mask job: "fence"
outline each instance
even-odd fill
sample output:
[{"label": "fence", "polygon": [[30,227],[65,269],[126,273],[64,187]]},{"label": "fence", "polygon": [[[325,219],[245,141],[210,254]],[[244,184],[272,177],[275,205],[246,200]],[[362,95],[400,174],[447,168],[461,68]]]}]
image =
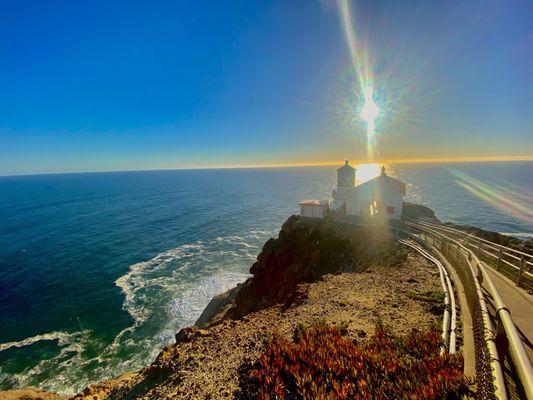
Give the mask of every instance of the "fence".
[{"label": "fence", "polygon": [[488,265],[494,268],[511,279],[519,285],[533,291],[533,255],[523,251],[498,244],[457,229],[424,221],[416,221],[417,224],[438,231],[451,238],[461,241],[461,244],[474,252],[483,261]]},{"label": "fence", "polygon": [[[528,399],[533,400],[533,369],[509,312],[490,277],[486,272],[483,260],[475,254],[474,250],[481,255],[487,254],[489,248],[497,249],[499,254],[498,260],[502,260],[504,255],[522,253],[520,264],[522,279],[528,271],[524,271],[525,266],[532,257],[525,253],[483,240],[478,242],[477,249],[472,250],[472,246],[465,237],[467,234],[452,228],[437,226],[433,224],[407,221],[406,225],[420,233],[419,238],[439,250],[454,267],[463,286],[472,318],[475,351],[476,381],[480,398],[492,398],[503,399],[507,398],[503,376],[495,341],[497,334],[496,330],[491,321],[480,282],[484,282],[487,289],[494,303],[499,333],[505,335],[509,344],[509,352],[518,373],[518,378]],[[516,265],[507,260],[506,264],[510,264],[516,269]],[[521,284],[521,278],[517,274],[517,282]],[[524,254],[528,255],[527,261]]]}]

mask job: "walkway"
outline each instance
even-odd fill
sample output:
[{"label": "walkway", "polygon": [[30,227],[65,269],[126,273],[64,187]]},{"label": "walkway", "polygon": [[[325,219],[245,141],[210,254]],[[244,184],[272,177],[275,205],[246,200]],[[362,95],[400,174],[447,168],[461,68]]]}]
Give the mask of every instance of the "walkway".
[{"label": "walkway", "polygon": [[488,267],[487,271],[496,286],[499,293],[508,309],[510,310],[513,321],[521,334],[523,343],[528,354],[529,360],[533,363],[533,296],[529,295],[526,291],[518,287],[515,283],[492,268]]}]

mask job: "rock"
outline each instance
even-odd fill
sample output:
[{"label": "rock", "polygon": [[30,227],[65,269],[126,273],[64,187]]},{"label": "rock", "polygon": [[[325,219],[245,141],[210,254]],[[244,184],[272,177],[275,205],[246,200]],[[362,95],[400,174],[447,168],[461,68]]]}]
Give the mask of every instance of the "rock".
[{"label": "rock", "polygon": [[198,329],[195,336],[198,337],[206,337],[211,335],[210,331],[208,330],[202,329]]},{"label": "rock", "polygon": [[196,322],[195,321],[195,326],[202,328],[215,324],[223,317],[226,311],[232,304],[238,292],[243,284],[240,284],[235,287],[231,289],[226,292],[212,298]]},{"label": "rock", "polygon": [[403,209],[403,217],[411,218],[416,219],[423,219],[434,222],[440,222],[436,217],[434,211],[428,207],[422,205],[406,202],[404,202]]},{"label": "rock", "polygon": [[175,334],[176,343],[180,343],[189,342],[194,338],[197,330],[197,328],[193,326],[189,327],[188,327],[180,329],[176,335]]},{"label": "rock", "polygon": [[328,218],[316,221],[303,220],[297,216],[291,216],[283,225],[277,239],[268,240],[250,271],[253,276],[244,283],[237,292],[234,300],[225,313],[225,318],[238,319],[245,315],[279,303],[291,304],[291,295],[300,283],[316,281],[326,274],[337,274],[345,265],[353,265],[352,270],[363,270],[376,263],[388,260],[395,265],[399,260],[395,256],[398,246],[390,232],[340,223]]}]

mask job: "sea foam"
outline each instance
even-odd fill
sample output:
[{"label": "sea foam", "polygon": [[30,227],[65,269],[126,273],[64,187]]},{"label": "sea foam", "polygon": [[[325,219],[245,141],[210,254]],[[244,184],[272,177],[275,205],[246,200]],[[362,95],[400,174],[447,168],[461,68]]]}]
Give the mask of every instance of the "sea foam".
[{"label": "sea foam", "polygon": [[[115,285],[120,288],[124,297],[123,308],[132,318],[132,323],[117,334],[111,342],[105,343],[89,331],[69,332],[52,332],[27,338],[19,341],[0,344],[0,350],[31,345],[40,341],[55,340],[61,349],[55,357],[40,361],[37,365],[17,374],[8,374],[0,368],[0,384],[4,387],[38,386],[43,389],[69,395],[77,392],[91,382],[112,378],[122,373],[140,368],[150,363],[164,346],[172,342],[175,334],[180,328],[193,324],[212,297],[233,287],[247,278],[249,268],[258,254],[262,244],[273,232],[254,230],[242,235],[229,235],[182,245],[160,253],[151,259],[131,265],[126,273],[115,281]],[[86,355],[97,353],[92,358]]]}]

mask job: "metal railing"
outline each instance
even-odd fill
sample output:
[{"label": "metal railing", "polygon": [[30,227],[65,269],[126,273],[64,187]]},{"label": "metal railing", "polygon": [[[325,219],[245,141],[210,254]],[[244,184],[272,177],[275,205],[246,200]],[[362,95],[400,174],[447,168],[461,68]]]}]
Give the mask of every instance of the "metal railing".
[{"label": "metal railing", "polygon": [[[528,399],[533,400],[533,369],[509,311],[505,305],[483,263],[468,244],[448,234],[442,233],[447,229],[440,229],[432,224],[407,221],[406,225],[423,233],[421,238],[428,243],[428,234],[432,241],[432,245],[442,250],[450,256],[450,261],[454,261],[468,297],[468,286],[472,287],[470,291],[469,307],[474,308],[478,305],[483,323],[483,337],[490,360],[484,360],[490,362],[494,388],[494,395],[499,399],[506,399],[506,392],[503,377],[495,342],[497,334],[490,319],[480,282],[484,282],[489,294],[493,300],[496,311],[496,317],[500,330],[507,338],[509,345],[509,353],[517,371],[520,382]],[[480,349],[476,349],[476,356],[486,357]],[[476,371],[478,365],[482,366],[482,360],[476,360]],[[471,308],[472,317],[476,317],[476,310]],[[488,242],[495,247],[499,245]],[[465,268],[464,260],[469,270]]]},{"label": "metal railing", "polygon": [[[445,305],[443,314],[442,333],[442,337],[444,345],[443,351],[446,349],[449,353],[454,354],[456,350],[457,335],[456,331],[457,323],[457,310],[454,292],[449,272],[443,264],[420,246],[412,244],[408,241],[401,238],[397,230],[395,233],[398,241],[420,253],[424,257],[436,265],[440,276],[442,288],[445,295],[444,301]],[[408,231],[404,233],[411,235]]]},{"label": "metal railing", "polygon": [[[514,281],[520,286],[524,286],[533,290],[533,255],[526,252],[515,249],[495,243],[466,232],[448,226],[435,224],[430,222],[417,220],[416,223],[438,231],[443,233],[447,236],[462,241],[463,245],[476,253],[478,257],[484,261],[490,266],[503,273]],[[412,219],[411,222],[416,222]]]}]

